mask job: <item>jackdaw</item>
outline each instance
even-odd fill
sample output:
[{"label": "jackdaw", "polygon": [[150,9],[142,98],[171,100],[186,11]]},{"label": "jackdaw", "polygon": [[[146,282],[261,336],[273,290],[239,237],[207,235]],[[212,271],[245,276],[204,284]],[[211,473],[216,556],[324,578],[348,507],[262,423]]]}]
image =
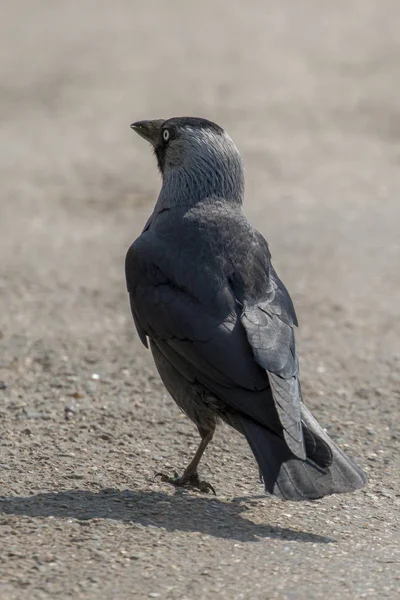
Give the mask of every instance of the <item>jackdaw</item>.
[{"label": "jackdaw", "polygon": [[126,276],[132,313],[139,337],[146,347],[150,346],[158,372],[167,389],[177,404],[197,426],[201,439],[197,452],[181,477],[162,474],[163,481],[215,491],[213,487],[199,478],[197,469],[203,452],[213,437],[216,425],[221,420],[245,436],[256,459],[267,492],[283,499],[294,500],[316,499],[329,494],[353,491],[366,483],[364,472],[336,446],[302,402],[294,329],[298,324],[290,295],[272,267],[268,243],[243,215],[244,178],[242,159],[232,140],[221,127],[205,119],[183,117],[135,122],[130,127],[153,146],[162,179],[162,187],[154,209],[142,233],[129,249],[126,258]]}]

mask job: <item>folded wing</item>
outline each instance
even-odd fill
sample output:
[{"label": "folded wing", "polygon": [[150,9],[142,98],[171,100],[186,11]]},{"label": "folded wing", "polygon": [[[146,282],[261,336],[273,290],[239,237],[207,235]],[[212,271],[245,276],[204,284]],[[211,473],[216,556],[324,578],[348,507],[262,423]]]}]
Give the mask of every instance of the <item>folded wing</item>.
[{"label": "folded wing", "polygon": [[[145,346],[147,336],[153,339],[165,356],[185,378],[198,380],[230,407],[262,424],[284,438],[291,451],[299,458],[305,458],[300,406],[301,394],[297,375],[298,369],[293,328],[297,323],[290,297],[271,267],[264,292],[258,302],[247,301],[240,289],[240,302],[235,294],[235,278],[229,281],[217,291],[213,302],[205,306],[191,293],[175,283],[171,274],[167,274],[159,267],[157,244],[149,232],[145,232],[132,246],[128,252],[126,262],[126,275],[132,311],[139,335]],[[266,254],[266,269],[270,259]]]}]

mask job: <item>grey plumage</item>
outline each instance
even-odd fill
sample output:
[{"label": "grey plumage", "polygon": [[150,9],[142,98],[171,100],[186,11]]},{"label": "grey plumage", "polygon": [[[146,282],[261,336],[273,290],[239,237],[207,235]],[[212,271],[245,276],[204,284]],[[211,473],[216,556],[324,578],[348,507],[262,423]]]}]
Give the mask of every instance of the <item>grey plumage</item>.
[{"label": "grey plumage", "polygon": [[267,491],[282,498],[297,500],[317,498],[333,493],[348,492],[365,485],[366,479],[361,469],[342,453],[317,423],[302,402],[294,330],[297,320],[290,296],[272,266],[267,242],[251,225],[242,212],[244,185],[242,160],[232,140],[218,125],[202,119],[176,118],[165,121],[145,121],[132,124],[133,129],[153,145],[163,182],[159,198],[142,234],[131,246],[126,256],[126,276],[132,312],[138,333],[145,346],[150,345],[157,368],[166,387],[179,406],[197,425],[203,441],[194,459],[176,484],[199,484],[197,466],[205,447],[212,437],[217,421],[221,419],[246,436],[261,471]]}]

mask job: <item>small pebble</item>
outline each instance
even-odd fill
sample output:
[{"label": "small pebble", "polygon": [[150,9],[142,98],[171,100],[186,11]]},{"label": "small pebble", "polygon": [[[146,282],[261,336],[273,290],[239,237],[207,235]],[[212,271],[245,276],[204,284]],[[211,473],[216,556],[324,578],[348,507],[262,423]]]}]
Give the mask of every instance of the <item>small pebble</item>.
[{"label": "small pebble", "polygon": [[68,403],[68,404],[64,406],[64,414],[65,420],[69,420],[73,414],[74,415],[76,412],[76,408],[74,404],[72,403]]},{"label": "small pebble", "polygon": [[86,393],[90,394],[94,394],[96,391],[96,383],[93,381],[89,381],[84,385]]}]

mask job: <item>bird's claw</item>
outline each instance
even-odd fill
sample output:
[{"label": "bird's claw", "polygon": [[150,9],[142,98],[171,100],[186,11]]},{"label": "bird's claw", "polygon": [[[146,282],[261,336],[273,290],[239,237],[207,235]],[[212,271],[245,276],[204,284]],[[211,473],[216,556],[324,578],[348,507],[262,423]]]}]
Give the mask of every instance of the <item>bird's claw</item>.
[{"label": "bird's claw", "polygon": [[197,477],[198,482],[196,486],[198,489],[204,493],[209,493],[210,490],[216,497],[216,492],[214,487],[208,482],[203,480],[199,480]]},{"label": "bird's claw", "polygon": [[176,485],[180,485],[179,482],[180,478],[177,472],[174,472],[174,476],[173,477],[169,476],[166,474],[161,472],[157,472],[156,474],[155,472],[154,478],[160,477],[161,481],[168,483],[170,483]]},{"label": "bird's claw", "polygon": [[159,472],[155,474],[155,477],[160,477],[161,481],[171,484],[178,487],[191,487],[199,490],[204,493],[208,493],[210,490],[215,496],[216,494],[215,488],[209,483],[205,481],[200,479],[197,473],[185,474],[179,476],[177,472],[174,472],[174,476],[172,477],[164,473]]}]

